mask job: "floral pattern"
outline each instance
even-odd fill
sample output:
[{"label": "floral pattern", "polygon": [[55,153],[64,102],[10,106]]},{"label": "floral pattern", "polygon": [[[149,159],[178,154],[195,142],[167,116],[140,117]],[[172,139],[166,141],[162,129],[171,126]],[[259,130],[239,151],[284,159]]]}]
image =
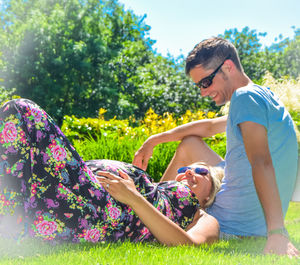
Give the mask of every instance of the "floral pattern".
[{"label": "floral pattern", "polygon": [[115,241],[128,239],[135,242],[156,240],[130,207],[119,202],[112,198],[96,180],[94,174],[99,170],[105,170],[117,174],[120,169],[128,174],[134,181],[138,191],[161,212],[181,227],[186,228],[192,221],[199,204],[194,194],[183,184],[174,181],[155,184],[147,173],[129,164],[117,161],[105,160],[94,160],[84,162],[51,118],[31,100],[19,99],[7,103],[0,109],[0,237],[10,236],[18,239],[28,236],[39,238],[49,241],[90,242]]}]

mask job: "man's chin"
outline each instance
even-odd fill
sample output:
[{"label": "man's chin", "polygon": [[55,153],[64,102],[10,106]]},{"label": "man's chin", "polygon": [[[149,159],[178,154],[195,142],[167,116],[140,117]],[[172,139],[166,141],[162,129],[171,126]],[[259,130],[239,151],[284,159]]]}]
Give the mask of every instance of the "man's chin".
[{"label": "man's chin", "polygon": [[221,106],[225,104],[224,102],[216,102],[215,100],[215,105],[217,106]]},{"label": "man's chin", "polygon": [[216,106],[221,106],[225,105],[228,101],[220,101],[222,102],[218,101],[214,101]]}]

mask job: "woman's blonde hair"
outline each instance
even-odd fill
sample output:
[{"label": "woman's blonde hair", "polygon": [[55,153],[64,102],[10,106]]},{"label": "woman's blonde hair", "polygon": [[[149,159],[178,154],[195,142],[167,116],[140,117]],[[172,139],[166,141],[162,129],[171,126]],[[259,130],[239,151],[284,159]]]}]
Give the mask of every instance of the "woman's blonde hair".
[{"label": "woman's blonde hair", "polygon": [[209,206],[214,202],[217,192],[220,190],[223,177],[224,177],[224,172],[223,168],[210,166],[204,162],[197,162],[190,165],[191,166],[203,165],[207,167],[208,167],[211,178],[212,183],[212,187],[209,196],[209,200],[204,204],[206,205],[200,205],[204,208],[206,208]]}]

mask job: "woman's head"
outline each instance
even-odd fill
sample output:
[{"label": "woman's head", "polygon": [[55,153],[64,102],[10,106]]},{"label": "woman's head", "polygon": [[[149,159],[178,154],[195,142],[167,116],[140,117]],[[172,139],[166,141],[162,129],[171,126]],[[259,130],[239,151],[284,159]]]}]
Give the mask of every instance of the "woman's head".
[{"label": "woman's head", "polygon": [[197,162],[185,167],[178,169],[178,175],[176,176],[176,180],[182,182],[188,186],[194,192],[198,199],[200,203],[201,207],[205,208],[211,205],[215,198],[216,194],[219,190],[221,185],[221,181],[223,177],[223,169],[217,167],[213,167],[209,166],[205,163],[201,162]]}]

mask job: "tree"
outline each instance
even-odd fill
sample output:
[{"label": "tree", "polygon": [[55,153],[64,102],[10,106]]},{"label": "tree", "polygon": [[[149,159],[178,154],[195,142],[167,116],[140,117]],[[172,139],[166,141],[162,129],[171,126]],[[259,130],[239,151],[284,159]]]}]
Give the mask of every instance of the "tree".
[{"label": "tree", "polygon": [[284,68],[286,72],[284,73],[294,78],[298,78],[300,75],[300,28],[296,29],[295,27],[294,29],[295,35],[294,39],[290,40],[287,44],[284,50],[283,55],[284,60],[286,64]]},{"label": "tree", "polygon": [[296,78],[300,75],[300,29],[294,28],[295,35],[294,39],[284,38],[280,35],[277,42],[274,43],[268,47],[262,48],[262,44],[260,42],[260,37],[265,37],[267,33],[259,33],[255,30],[250,30],[247,26],[240,32],[236,29],[226,30],[224,34],[219,36],[227,39],[235,45],[239,53],[241,61],[245,72],[250,78],[256,82],[261,82],[266,71],[270,72],[276,78],[280,78],[287,75]]},{"label": "tree", "polygon": [[219,36],[223,38],[227,39],[234,44],[238,51],[240,58],[242,64],[245,72],[251,79],[256,81],[262,78],[267,69],[265,58],[265,54],[262,49],[262,45],[259,41],[259,38],[266,36],[266,33],[259,33],[255,30],[250,30],[249,27],[244,27],[241,32],[236,29],[225,30],[224,34]]},{"label": "tree", "polygon": [[119,89],[113,77],[111,60],[118,55],[124,44],[129,38],[132,42],[141,41],[144,46],[148,45],[148,39],[144,37],[148,29],[131,11],[125,12],[122,7],[115,1],[102,1],[90,0],[86,1],[70,0],[30,0],[26,1],[16,0],[6,1],[7,8],[2,12],[0,37],[1,41],[2,60],[7,63],[1,69],[1,74],[6,89],[10,90],[15,87],[19,95],[23,97],[29,97],[41,105],[57,119],[60,124],[63,115],[75,114],[82,116],[96,115],[99,106],[108,109],[110,113],[117,113],[117,103],[120,96]]},{"label": "tree", "polygon": [[184,74],[182,65],[178,65],[172,58],[165,58],[153,51],[152,47],[153,41],[147,37],[149,28],[144,22],[144,17],[138,17],[131,11],[124,11],[124,7],[115,0],[6,0],[4,4],[5,8],[1,11],[0,48],[2,52],[1,57],[5,64],[0,67],[0,73],[3,80],[3,86],[8,90],[15,88],[18,95],[29,98],[35,101],[53,115],[60,124],[64,115],[89,116],[96,116],[99,108],[107,109],[106,116],[111,117],[117,115],[122,119],[134,114],[139,118],[151,107],[159,114],[166,111],[184,112],[187,108],[210,107],[208,100],[201,99],[197,90]]}]

